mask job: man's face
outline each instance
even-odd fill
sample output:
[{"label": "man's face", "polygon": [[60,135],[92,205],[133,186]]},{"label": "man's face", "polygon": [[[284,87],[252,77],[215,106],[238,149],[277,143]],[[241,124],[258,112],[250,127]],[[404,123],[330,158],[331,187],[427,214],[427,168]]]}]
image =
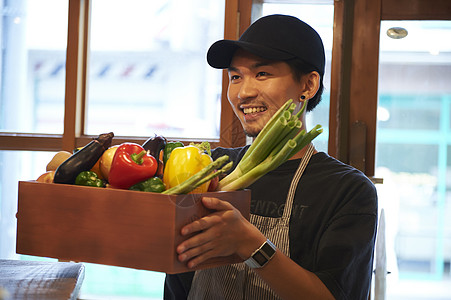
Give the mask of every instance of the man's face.
[{"label": "man's face", "polygon": [[247,135],[255,138],[271,117],[287,100],[292,99],[295,103],[299,103],[299,98],[301,94],[301,83],[294,80],[290,67],[284,62],[272,61],[264,59],[239,49],[235,53],[228,71],[229,77],[228,98],[236,115],[239,119]]}]

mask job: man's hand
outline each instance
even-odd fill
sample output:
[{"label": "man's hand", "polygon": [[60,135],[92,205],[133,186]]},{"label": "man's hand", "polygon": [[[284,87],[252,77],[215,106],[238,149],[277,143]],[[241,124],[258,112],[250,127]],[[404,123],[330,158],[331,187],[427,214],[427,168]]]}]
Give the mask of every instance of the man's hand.
[{"label": "man's hand", "polygon": [[215,198],[204,197],[202,200],[204,206],[214,212],[181,228],[181,234],[185,236],[194,233],[198,233],[180,244],[176,249],[179,256],[179,260],[183,262],[187,262],[188,267],[192,268],[201,263],[213,257],[220,257],[235,254],[239,255],[243,260],[247,259],[252,253],[256,249],[266,240],[265,236],[242,216],[240,212],[229,203]]}]

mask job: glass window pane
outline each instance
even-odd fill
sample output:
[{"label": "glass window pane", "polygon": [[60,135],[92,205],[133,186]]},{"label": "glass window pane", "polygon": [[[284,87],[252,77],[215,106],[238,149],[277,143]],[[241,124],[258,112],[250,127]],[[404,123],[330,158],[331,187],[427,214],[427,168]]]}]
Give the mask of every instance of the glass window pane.
[{"label": "glass window pane", "polygon": [[45,133],[63,133],[65,82],[65,61],[67,37],[68,1],[54,0],[36,0],[32,1],[18,0],[0,1],[0,7],[3,17],[0,25],[2,41],[1,73],[0,82],[1,86],[0,105],[0,130],[12,132]]},{"label": "glass window pane", "polygon": [[322,1],[321,4],[311,4],[293,3],[289,1],[283,1],[280,3],[273,1],[267,1],[270,3],[263,3],[262,8],[262,15],[276,14],[278,13],[296,16],[314,28],[322,38],[326,54],[326,68],[324,78],[324,90],[321,102],[318,105],[313,111],[307,114],[307,128],[311,128],[317,124],[321,124],[325,131],[314,140],[315,147],[319,150],[327,152],[328,144],[328,140],[330,93],[331,62],[333,34],[334,7],[333,2]]},{"label": "glass window pane", "polygon": [[[404,94],[391,94],[390,92],[382,94],[379,94],[379,102],[378,113],[379,121],[378,126],[381,128],[407,130],[412,130],[416,129],[421,130],[438,130],[440,127],[440,113],[441,115],[440,97],[425,96],[424,94],[414,94],[411,89]],[[386,69],[392,69],[392,66],[381,67],[381,72],[384,72],[381,77],[385,76]],[[416,74],[424,73],[420,71]],[[423,104],[427,102],[427,107]]]},{"label": "glass window pane", "polygon": [[47,163],[49,162],[55,153],[51,152],[11,151],[0,151],[0,241],[0,259],[17,259],[16,249],[15,245],[16,241],[16,221],[18,190],[18,181],[36,180],[41,174],[45,172]]},{"label": "glass window pane", "polygon": [[223,37],[225,2],[204,0],[188,1],[181,0],[171,1],[157,1],[137,0],[127,1],[126,7],[123,1],[93,0],[92,6],[87,123],[86,129],[88,134],[112,131],[117,135],[138,136],[148,136],[159,134],[168,137],[199,138],[219,138],[220,101],[222,72],[209,67],[205,58],[208,47],[215,41]]},{"label": "glass window pane", "polygon": [[[379,96],[376,150],[376,176],[384,178],[384,183],[378,186],[380,207],[386,211],[387,237],[387,268],[390,273],[387,278],[387,292],[389,297],[401,296],[405,298],[430,299],[433,292],[440,298],[447,298],[451,296],[449,292],[449,274],[451,229],[447,220],[451,214],[450,197],[451,183],[447,178],[450,163],[451,136],[450,119],[451,94],[451,21],[382,21],[381,26],[379,67]],[[399,39],[390,38],[387,33],[390,28],[406,28],[408,33],[406,37]],[[405,285],[412,284],[412,280],[423,284],[424,288],[411,290],[401,288]],[[425,283],[434,281],[432,289]]]}]

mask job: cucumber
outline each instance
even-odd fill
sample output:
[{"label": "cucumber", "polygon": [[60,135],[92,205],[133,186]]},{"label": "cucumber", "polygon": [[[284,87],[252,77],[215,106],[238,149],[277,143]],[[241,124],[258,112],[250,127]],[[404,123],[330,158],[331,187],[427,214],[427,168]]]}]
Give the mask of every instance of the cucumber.
[{"label": "cucumber", "polygon": [[71,156],[66,160],[56,169],[54,177],[54,183],[67,184],[75,184],[75,180],[78,174],[83,171],[87,171],[91,169],[96,163],[100,158],[106,149],[108,149],[111,145],[114,135],[111,131],[110,133],[101,134],[96,138],[94,139],[84,147]]}]

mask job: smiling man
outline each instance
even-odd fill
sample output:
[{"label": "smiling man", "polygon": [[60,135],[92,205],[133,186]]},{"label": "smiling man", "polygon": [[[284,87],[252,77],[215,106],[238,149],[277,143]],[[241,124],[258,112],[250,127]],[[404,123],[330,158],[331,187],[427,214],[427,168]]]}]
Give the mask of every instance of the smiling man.
[{"label": "smiling man", "polygon": [[[235,254],[242,258],[242,263],[187,273],[166,276],[164,299],[367,299],[370,287],[377,218],[377,198],[374,186],[361,172],[317,150],[310,144],[281,166],[265,175],[249,187],[252,192],[250,221],[246,220],[237,210],[228,203],[215,198],[204,198],[203,203],[212,213],[182,228],[182,235],[196,234],[177,246],[179,260],[192,267],[210,258]],[[251,25],[238,41],[222,40],[211,45],[206,59],[213,68],[227,69],[229,75],[228,100],[246,132],[250,137],[255,137],[281,105],[291,98],[300,106],[307,100],[307,111],[313,110],[321,99],[325,61],[323,44],[315,30],[297,18],[283,15],[272,15],[261,18]],[[236,165],[247,150],[247,146],[239,148],[218,148],[213,151],[214,158],[227,154]],[[305,111],[300,118],[305,129]]]}]

